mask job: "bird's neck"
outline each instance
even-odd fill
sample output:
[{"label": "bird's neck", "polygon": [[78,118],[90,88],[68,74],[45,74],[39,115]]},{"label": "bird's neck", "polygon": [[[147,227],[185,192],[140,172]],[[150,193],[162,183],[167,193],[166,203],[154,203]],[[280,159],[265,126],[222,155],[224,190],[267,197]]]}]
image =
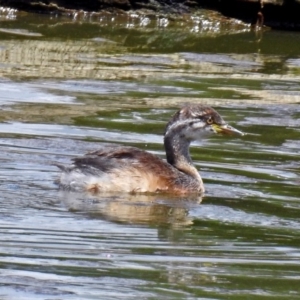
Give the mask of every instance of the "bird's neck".
[{"label": "bird's neck", "polygon": [[202,180],[196,168],[195,168],[191,159],[189,151],[190,141],[183,138],[178,134],[170,132],[164,136],[164,144],[166,152],[166,156],[168,163],[172,165],[179,170],[184,173],[192,177],[202,183]]}]

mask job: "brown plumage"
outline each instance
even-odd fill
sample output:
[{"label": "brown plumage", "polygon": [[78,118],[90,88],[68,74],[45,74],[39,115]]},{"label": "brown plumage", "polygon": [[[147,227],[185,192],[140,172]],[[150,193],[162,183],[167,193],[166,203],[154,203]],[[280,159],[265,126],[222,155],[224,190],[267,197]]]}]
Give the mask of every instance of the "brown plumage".
[{"label": "brown plumage", "polygon": [[191,141],[201,138],[204,133],[214,132],[217,133],[242,133],[226,124],[219,114],[213,109],[209,107],[200,105],[186,105],[173,116],[167,125],[165,132],[164,141],[166,152],[167,162],[150,153],[134,147],[118,146],[107,147],[74,159],[71,166],[56,165],[63,171],[59,181],[60,188],[67,190],[81,191],[84,190],[95,193],[108,192],[126,192],[141,193],[148,192],[152,193],[157,192],[165,192],[178,194],[195,193],[204,193],[204,188],[202,180],[189,155],[189,146]]}]

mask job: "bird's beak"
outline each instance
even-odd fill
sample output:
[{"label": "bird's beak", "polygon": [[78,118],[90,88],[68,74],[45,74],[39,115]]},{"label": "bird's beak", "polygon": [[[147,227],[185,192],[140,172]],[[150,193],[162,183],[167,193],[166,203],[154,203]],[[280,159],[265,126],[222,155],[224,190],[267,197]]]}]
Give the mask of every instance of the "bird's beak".
[{"label": "bird's beak", "polygon": [[242,132],[227,124],[220,125],[218,124],[212,124],[212,127],[215,133],[226,134],[230,134],[228,135],[235,134],[240,135],[242,136],[246,134]]}]

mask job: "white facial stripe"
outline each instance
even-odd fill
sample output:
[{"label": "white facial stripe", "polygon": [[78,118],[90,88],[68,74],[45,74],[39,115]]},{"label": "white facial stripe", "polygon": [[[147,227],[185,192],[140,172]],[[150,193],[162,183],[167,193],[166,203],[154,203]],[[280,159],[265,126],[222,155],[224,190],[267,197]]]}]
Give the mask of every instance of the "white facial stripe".
[{"label": "white facial stripe", "polygon": [[199,139],[203,130],[198,130],[201,129],[205,127],[206,125],[207,124],[199,119],[195,119],[189,118],[191,119],[179,120],[171,125],[166,132],[166,136],[167,135],[172,131],[176,131],[177,134],[184,135],[186,138],[191,139]]},{"label": "white facial stripe", "polygon": [[185,120],[179,120],[175,122],[169,126],[165,134],[166,135],[168,135],[170,131],[175,130],[173,129],[177,127],[180,128],[187,127],[189,122],[187,119]]},{"label": "white facial stripe", "polygon": [[198,129],[202,128],[206,126],[206,123],[200,120],[196,120],[192,125],[193,130],[194,129]]}]

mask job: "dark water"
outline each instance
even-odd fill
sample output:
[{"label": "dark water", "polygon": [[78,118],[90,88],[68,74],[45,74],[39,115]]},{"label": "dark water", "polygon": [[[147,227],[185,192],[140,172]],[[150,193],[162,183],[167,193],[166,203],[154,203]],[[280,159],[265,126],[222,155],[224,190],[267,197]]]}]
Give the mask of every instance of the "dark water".
[{"label": "dark water", "polygon": [[[300,86],[300,34],[274,31],[251,32],[249,27],[236,22],[221,23],[207,18],[205,14],[176,22],[165,19],[131,16],[73,16],[69,17],[18,15],[2,10],[0,32],[0,164],[0,242],[0,299],[263,299],[300,299],[300,223],[299,219],[300,205]],[[201,203],[192,199],[158,195],[104,195],[97,198],[90,195],[60,193],[54,183],[58,173],[52,162],[68,163],[73,157],[109,143],[132,145],[164,157],[162,136],[166,122],[178,107],[185,102],[205,103],[215,107],[228,122],[249,135],[242,137],[229,137],[212,136],[193,145],[191,154],[203,178],[207,191]]]}]

